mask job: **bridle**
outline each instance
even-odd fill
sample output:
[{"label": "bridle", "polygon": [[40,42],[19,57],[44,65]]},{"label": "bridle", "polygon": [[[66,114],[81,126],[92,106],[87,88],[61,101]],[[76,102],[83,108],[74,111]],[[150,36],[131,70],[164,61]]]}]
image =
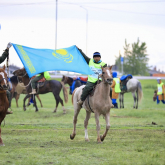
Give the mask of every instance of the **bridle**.
[{"label": "bridle", "polygon": [[[32,79],[30,78],[29,77],[30,80],[28,84],[26,86],[19,84],[21,87],[26,87],[30,85]],[[27,71],[23,76],[19,76],[20,77],[22,78],[26,76],[27,75]],[[18,78],[18,76],[17,77],[18,82],[20,82]]]},{"label": "bridle", "polygon": [[[7,87],[5,88],[0,84],[0,88],[0,89],[5,90],[7,90]],[[3,81],[5,79],[7,81],[8,81],[7,78],[1,78],[3,79],[0,79],[0,82],[1,84],[1,81]]]}]

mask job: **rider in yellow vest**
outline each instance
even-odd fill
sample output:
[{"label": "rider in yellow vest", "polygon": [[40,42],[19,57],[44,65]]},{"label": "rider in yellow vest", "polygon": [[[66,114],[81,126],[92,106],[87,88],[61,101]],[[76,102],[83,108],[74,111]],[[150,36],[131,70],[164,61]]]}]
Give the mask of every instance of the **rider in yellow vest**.
[{"label": "rider in yellow vest", "polygon": [[163,82],[162,83],[161,78],[157,78],[157,83],[158,81],[157,88],[157,105],[161,100],[164,105],[165,103],[165,86]]},{"label": "rider in yellow vest", "polygon": [[44,71],[46,72],[43,72],[38,75],[33,79],[32,79],[31,83],[32,85],[32,92],[29,94],[36,94],[36,88],[35,90],[36,87],[35,86],[36,82],[42,79],[43,78],[47,79],[46,80],[50,78],[49,72],[48,71]]},{"label": "rider in yellow vest", "polygon": [[101,54],[99,52],[95,52],[93,55],[93,58],[90,58],[85,55],[82,51],[82,50],[78,48],[78,49],[84,58],[91,69],[92,70],[94,71],[94,74],[90,75],[88,75],[88,79],[85,87],[82,92],[81,98],[78,103],[78,105],[82,106],[82,105],[89,93],[93,88],[96,84],[98,79],[98,74],[101,74],[102,72],[101,66],[104,67],[108,66],[107,65],[107,64],[101,61]]},{"label": "rider in yellow vest", "polygon": [[113,78],[113,82],[111,86],[112,90],[112,103],[114,106],[114,108],[118,108],[118,105],[116,100],[118,99],[118,96],[121,91],[120,88],[120,82],[121,82],[119,78],[117,78],[117,72],[113,72],[112,74]]}]

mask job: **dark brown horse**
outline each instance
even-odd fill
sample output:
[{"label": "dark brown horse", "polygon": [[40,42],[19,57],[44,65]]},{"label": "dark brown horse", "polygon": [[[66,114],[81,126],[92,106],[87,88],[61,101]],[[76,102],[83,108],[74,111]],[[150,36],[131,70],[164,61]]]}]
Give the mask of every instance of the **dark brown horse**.
[{"label": "dark brown horse", "polygon": [[[63,113],[66,113],[66,111],[64,107],[63,101],[59,95],[62,88],[63,88],[64,99],[66,103],[68,100],[68,95],[67,90],[64,84],[58,81],[54,80],[47,80],[41,88],[40,86],[37,94],[45,94],[51,92],[52,92],[56,101],[56,106],[53,112],[56,112],[59,102],[60,102],[63,108]],[[17,70],[12,73],[16,76],[18,76],[19,81],[23,82],[26,87],[27,95],[24,99],[24,102],[23,107],[25,111],[26,109],[25,102],[28,97],[32,96],[34,103],[34,105],[36,109],[37,112],[38,110],[38,108],[35,100],[35,96],[33,95],[28,94],[31,93],[32,90],[31,85],[31,80],[28,75],[25,69],[26,68],[22,68],[22,69]]]},{"label": "dark brown horse", "polygon": [[[11,84],[12,82],[12,88],[10,92],[11,93],[10,106],[11,104],[12,98],[15,98],[17,107],[18,109],[18,100],[20,96],[20,94],[27,94],[26,89],[23,84],[24,83],[18,83],[18,79],[17,76],[12,76],[10,79]],[[39,96],[40,95],[36,95],[36,96],[38,99],[41,105],[42,108],[43,106],[41,100]],[[30,103],[31,96],[28,101],[27,107],[28,105],[29,107]]]},{"label": "dark brown horse", "polygon": [[[72,77],[68,77],[63,75],[62,80],[61,78],[61,82],[65,83],[63,84],[68,84],[70,87],[70,92],[68,93],[72,94],[75,88],[82,86],[80,85],[85,85],[86,84],[87,78],[79,77],[81,78],[77,79],[76,80],[73,88],[73,85],[72,87],[74,80]],[[81,80],[82,79],[84,80]]]},{"label": "dark brown horse", "polygon": [[6,93],[7,87],[7,75],[5,71],[5,64],[3,68],[0,68],[0,146],[4,146],[1,136],[1,124],[4,119],[6,115],[7,109],[9,108],[9,104]]}]

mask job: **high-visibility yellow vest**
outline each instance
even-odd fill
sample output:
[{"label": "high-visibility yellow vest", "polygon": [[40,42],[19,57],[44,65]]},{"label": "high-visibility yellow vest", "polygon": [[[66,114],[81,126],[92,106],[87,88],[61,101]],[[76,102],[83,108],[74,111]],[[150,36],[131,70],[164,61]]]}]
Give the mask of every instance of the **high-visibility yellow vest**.
[{"label": "high-visibility yellow vest", "polygon": [[113,80],[114,80],[116,84],[115,85],[115,93],[120,93],[121,92],[120,87],[120,79],[118,78],[113,78]]},{"label": "high-visibility yellow vest", "polygon": [[161,84],[157,84],[158,92],[157,90],[157,95],[161,95],[163,92],[163,87],[164,83],[162,82]]},{"label": "high-visibility yellow vest", "polygon": [[[50,75],[48,71],[45,71],[44,73],[44,77],[46,80],[50,78]],[[37,75],[40,76],[42,74]]]},{"label": "high-visibility yellow vest", "polygon": [[88,81],[94,83],[98,80],[98,74],[96,73],[102,74],[102,71],[101,66],[103,66],[107,63],[102,62],[98,64],[96,63],[94,63],[93,59],[90,59],[89,64],[89,66],[94,73],[90,75],[88,75]]}]

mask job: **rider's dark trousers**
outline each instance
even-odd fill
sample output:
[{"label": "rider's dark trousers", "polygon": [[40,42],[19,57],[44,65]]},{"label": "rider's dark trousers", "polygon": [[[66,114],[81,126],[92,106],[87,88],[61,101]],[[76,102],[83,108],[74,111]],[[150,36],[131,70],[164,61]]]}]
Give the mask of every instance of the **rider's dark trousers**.
[{"label": "rider's dark trousers", "polygon": [[[92,83],[88,81],[87,81],[86,85],[83,90],[82,92],[81,99],[83,101],[86,99],[90,91],[92,91],[92,90],[96,84],[97,82],[96,83]],[[112,88],[110,88],[110,98],[112,98]]]},{"label": "rider's dark trousers", "polygon": [[32,83],[32,88],[35,89],[35,83],[44,77],[44,75],[39,75],[41,76],[36,76],[33,80],[32,78],[31,85]]}]

